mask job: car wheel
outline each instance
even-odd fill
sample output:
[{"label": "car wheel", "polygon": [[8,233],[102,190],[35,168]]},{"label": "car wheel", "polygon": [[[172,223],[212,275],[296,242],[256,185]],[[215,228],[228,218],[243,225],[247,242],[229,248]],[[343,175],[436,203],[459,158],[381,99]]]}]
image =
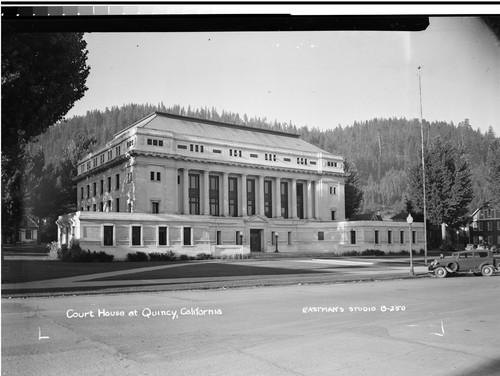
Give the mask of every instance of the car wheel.
[{"label": "car wheel", "polygon": [[459,270],[459,266],[457,262],[453,262],[449,264],[448,267],[450,269],[454,272],[457,272]]},{"label": "car wheel", "polygon": [[481,270],[482,275],[485,276],[491,276],[493,273],[493,267],[490,265],[484,265]]},{"label": "car wheel", "polygon": [[443,267],[438,267],[435,271],[435,273],[436,277],[440,278],[444,278],[446,277],[448,273],[446,269]]}]

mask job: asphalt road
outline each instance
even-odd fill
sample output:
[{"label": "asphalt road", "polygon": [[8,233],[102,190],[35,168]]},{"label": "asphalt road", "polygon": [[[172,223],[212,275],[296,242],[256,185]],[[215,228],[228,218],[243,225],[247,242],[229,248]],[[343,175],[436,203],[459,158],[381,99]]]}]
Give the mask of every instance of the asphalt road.
[{"label": "asphalt road", "polygon": [[499,276],[487,277],[464,276],[445,279],[432,278],[321,285],[302,285],[259,288],[129,293],[131,294],[2,299],[2,375],[320,375],[498,375],[500,364]]}]

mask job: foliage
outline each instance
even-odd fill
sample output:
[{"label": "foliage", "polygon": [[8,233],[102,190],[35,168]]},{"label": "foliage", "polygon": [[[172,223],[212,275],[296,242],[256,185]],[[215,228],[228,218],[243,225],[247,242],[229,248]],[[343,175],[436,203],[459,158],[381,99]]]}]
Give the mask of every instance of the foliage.
[{"label": "foliage", "polygon": [[[259,128],[271,129],[299,134],[302,139],[336,155],[341,155],[354,163],[358,177],[358,184],[363,193],[363,204],[359,207],[358,212],[373,212],[378,211],[393,215],[404,209],[405,200],[404,195],[406,175],[410,167],[419,163],[421,146],[420,123],[417,119],[408,120],[403,118],[373,119],[343,127],[339,126],[323,131],[305,126],[298,127],[290,122],[281,122],[224,111],[219,112],[214,108],[187,109],[178,105],[167,107],[162,103],[156,105],[148,104],[143,105],[131,104],[122,106],[90,111],[84,116],[77,116],[63,122],[58,122],[39,138],[38,144],[33,143],[29,145],[30,151],[40,147],[44,150],[46,163],[51,163],[55,166],[62,166],[61,157],[65,154],[64,149],[69,148],[71,144],[82,145],[81,137],[92,139],[95,143],[90,144],[88,150],[101,147],[119,131],[154,111],[161,111],[186,116],[249,126]],[[444,122],[430,122],[423,121],[425,144],[438,137],[448,140],[454,145],[459,145],[467,158],[471,171],[473,198],[468,207],[470,213],[491,198],[486,184],[488,147],[494,140],[498,140],[492,131],[484,135],[478,130],[474,130],[468,120],[456,125]],[[63,185],[63,179],[58,177],[61,189],[65,186],[69,186],[70,178]],[[73,196],[68,192],[67,197]]]},{"label": "foliage", "polygon": [[[65,243],[57,251],[58,259],[62,261],[71,262],[113,262],[114,256],[106,253],[102,251],[99,252],[87,250],[87,251],[82,250],[77,243],[72,243],[69,248]],[[51,253],[54,246],[55,248],[54,242],[51,245]]]},{"label": "foliage", "polygon": [[[468,212],[468,206],[473,197],[470,167],[463,151],[457,149],[449,142],[444,142],[438,137],[431,146],[425,152],[426,197],[427,219],[431,224],[438,225],[445,223],[453,228],[465,223]],[[423,213],[423,200],[422,167],[420,163],[410,168],[407,177],[407,187],[405,193],[408,208],[412,213]]]},{"label": "foliage", "polygon": [[141,262],[150,260],[149,259],[148,254],[144,252],[138,251],[139,252],[129,253],[127,255],[127,261],[135,262],[136,261]]},{"label": "foliage", "polygon": [[51,261],[58,260],[59,260],[59,249],[60,251],[59,243],[56,241],[54,241],[46,245],[49,250],[47,258],[47,260],[53,260]]},{"label": "foliage", "polygon": [[359,175],[354,162],[344,159],[344,172],[348,175],[345,182],[345,214],[346,218],[350,218],[350,217],[358,212],[362,205],[363,201],[363,192],[359,185]]},{"label": "foliage", "polygon": [[77,100],[81,98],[86,90],[85,82],[90,70],[86,65],[87,53],[83,33],[20,33],[15,31],[8,25],[2,25],[2,53],[1,57],[2,71],[1,89],[2,93],[2,104],[1,108],[2,128],[1,134],[2,154],[2,234],[13,240],[24,212],[23,203],[23,185],[22,176],[24,164],[23,157],[26,144],[44,132],[52,125],[63,118]]},{"label": "foliage", "polygon": [[487,159],[486,167],[487,165],[486,178],[487,200],[493,207],[500,208],[500,140],[496,139],[490,143],[488,150]]},{"label": "foliage", "polygon": [[176,259],[176,255],[175,252],[171,251],[168,251],[164,253],[156,252],[150,253],[149,256],[150,261],[172,261]]},{"label": "foliage", "polygon": [[209,260],[213,259],[213,256],[211,254],[203,253],[199,253],[201,254],[197,254],[196,257],[197,260]]},{"label": "foliage", "polygon": [[385,252],[380,250],[370,249],[368,249],[362,252],[361,253],[362,256],[384,256],[385,254]]}]

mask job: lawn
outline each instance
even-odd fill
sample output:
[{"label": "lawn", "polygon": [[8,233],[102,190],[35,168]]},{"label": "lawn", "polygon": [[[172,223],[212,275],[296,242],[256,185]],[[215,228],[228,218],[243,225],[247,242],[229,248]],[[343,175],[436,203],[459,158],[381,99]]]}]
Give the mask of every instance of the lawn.
[{"label": "lawn", "polygon": [[9,283],[19,283],[70,277],[96,273],[117,271],[158,265],[167,264],[160,262],[120,262],[98,263],[76,263],[57,261],[35,260],[4,260],[2,263],[2,284]]}]

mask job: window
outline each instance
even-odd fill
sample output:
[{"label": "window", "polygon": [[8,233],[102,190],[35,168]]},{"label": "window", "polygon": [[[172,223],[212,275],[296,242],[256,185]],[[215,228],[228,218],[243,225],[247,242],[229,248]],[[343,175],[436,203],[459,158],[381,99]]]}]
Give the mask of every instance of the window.
[{"label": "window", "polygon": [[150,180],[153,181],[161,181],[161,174],[162,173],[158,172],[151,171],[150,174]]},{"label": "window", "polygon": [[84,189],[85,188],[81,187],[81,199],[84,199]]},{"label": "window", "polygon": [[493,229],[493,223],[492,221],[488,221],[487,223],[487,227],[488,231],[492,231]]},{"label": "window", "polygon": [[158,146],[158,140],[154,139],[153,142],[153,146]]},{"label": "window", "polygon": [[147,143],[148,145],[152,145],[152,139],[147,139]]},{"label": "window", "polygon": [[111,192],[112,188],[111,176],[107,178],[108,190],[108,192]]},{"label": "window", "polygon": [[161,181],[161,174],[162,173],[158,172],[156,174],[156,179],[157,181]]},{"label": "window", "polygon": [[291,233],[289,230],[287,239],[288,241],[288,245],[292,245],[292,232]]},{"label": "window", "polygon": [[483,231],[483,222],[481,221],[478,222],[478,227],[479,231]]},{"label": "window", "polygon": [[264,213],[267,218],[272,218],[272,181],[268,180],[264,180]]},{"label": "window", "polygon": [[417,234],[415,230],[413,230],[412,233],[412,243],[415,244],[417,243]]},{"label": "window", "polygon": [[404,230],[400,230],[400,244],[404,244]]},{"label": "window", "polygon": [[242,236],[243,236],[241,231],[236,231],[236,237],[235,241],[236,240],[235,244],[238,245],[242,245]]},{"label": "window", "polygon": [[141,234],[142,230],[142,226],[132,226],[131,231],[132,246],[140,246],[142,243]]},{"label": "window", "polygon": [[189,174],[189,213],[193,215],[200,215],[200,195],[199,174]]},{"label": "window", "polygon": [[338,187],[334,186],[331,186],[329,187],[330,195],[335,195],[337,194],[337,190],[336,188]]},{"label": "window", "polygon": [[497,230],[500,230],[500,221],[495,222],[497,223]]},{"label": "window", "polygon": [[221,245],[222,244],[221,231],[216,231],[216,241],[217,245]]},{"label": "window", "polygon": [[150,173],[150,180],[153,181],[155,180],[155,174],[152,170]]},{"label": "window", "polygon": [[258,158],[258,154],[255,154],[251,153],[250,156],[252,158]]},{"label": "window", "polygon": [[120,186],[120,174],[116,174],[115,177],[115,189],[118,190],[119,190]]},{"label": "window", "polygon": [[112,201],[110,200],[108,200],[107,205],[106,211],[109,212],[111,212],[112,208]]},{"label": "window", "polygon": [[116,206],[115,210],[116,212],[120,212],[120,199],[118,198],[116,198]]},{"label": "window", "polygon": [[104,202],[100,202],[100,212],[103,212],[104,210]]},{"label": "window", "polygon": [[93,184],[93,196],[96,196],[97,194],[97,184],[95,181]]},{"label": "window", "polygon": [[322,231],[318,231],[318,241],[323,241],[324,239],[324,232]]},{"label": "window", "polygon": [[132,203],[130,202],[128,203],[127,204],[127,212],[132,213]]},{"label": "window", "polygon": [[104,194],[104,181],[102,178],[100,181],[100,193],[101,195]]},{"label": "window", "polygon": [[219,177],[217,176],[210,176],[209,179],[209,191],[210,211],[210,215],[214,216],[218,216],[220,215],[219,208]]},{"label": "window", "polygon": [[229,188],[228,196],[229,202],[229,216],[233,217],[237,217],[238,215],[238,195],[237,182],[237,178],[233,177],[228,178]]},{"label": "window", "polygon": [[247,182],[247,215],[250,216],[255,215],[255,180],[253,179],[248,179]]},{"label": "window", "polygon": [[281,198],[281,216],[284,218],[288,218],[288,183],[286,182],[281,182],[280,186]]},{"label": "window", "polygon": [[25,239],[27,240],[31,240],[32,238],[32,230],[28,229],[26,229],[25,235]]},{"label": "window", "polygon": [[127,183],[132,183],[132,174],[133,173],[129,172],[127,174]]},{"label": "window", "polygon": [[350,233],[350,244],[356,244],[356,232],[355,230],[351,230]]},{"label": "window", "polygon": [[191,227],[184,227],[183,230],[183,244],[186,245],[191,245],[192,243],[191,239],[191,235],[192,231],[191,232]]},{"label": "window", "polygon": [[187,145],[177,145],[177,148],[180,149],[187,149]]},{"label": "window", "polygon": [[116,154],[118,157],[121,153],[121,146],[117,146],[115,149]]},{"label": "window", "polygon": [[392,230],[388,230],[388,244],[392,244]]},{"label": "window", "polygon": [[168,244],[168,227],[164,226],[159,226],[158,229],[158,245],[161,246],[167,246]]},{"label": "window", "polygon": [[[301,183],[297,183],[296,186],[296,195],[297,217],[301,219],[304,219],[304,197],[303,190],[304,192],[303,184]],[[335,212],[332,212],[332,221],[334,218]]]},{"label": "window", "polygon": [[93,206],[93,211],[96,212],[97,210],[97,204],[94,203]]},{"label": "window", "polygon": [[271,244],[274,245],[276,244],[276,234],[273,230],[271,233]]},{"label": "window", "polygon": [[112,150],[109,150],[108,153],[108,160],[111,160],[113,156],[113,154]]},{"label": "window", "polygon": [[154,214],[158,214],[159,212],[159,202],[152,202],[152,213]]},{"label": "window", "polygon": [[87,190],[87,199],[90,198],[90,185],[88,185],[86,186]]},{"label": "window", "polygon": [[379,230],[374,230],[374,243],[376,244],[380,244],[379,237]]},{"label": "window", "polygon": [[336,220],[336,211],[332,210],[331,211],[331,219],[332,221]]},{"label": "window", "polygon": [[219,149],[213,149],[213,151],[212,149],[213,153],[221,154],[223,152]]},{"label": "window", "polygon": [[113,246],[114,244],[114,226],[110,225],[104,225],[103,228],[103,245],[106,246]]}]

